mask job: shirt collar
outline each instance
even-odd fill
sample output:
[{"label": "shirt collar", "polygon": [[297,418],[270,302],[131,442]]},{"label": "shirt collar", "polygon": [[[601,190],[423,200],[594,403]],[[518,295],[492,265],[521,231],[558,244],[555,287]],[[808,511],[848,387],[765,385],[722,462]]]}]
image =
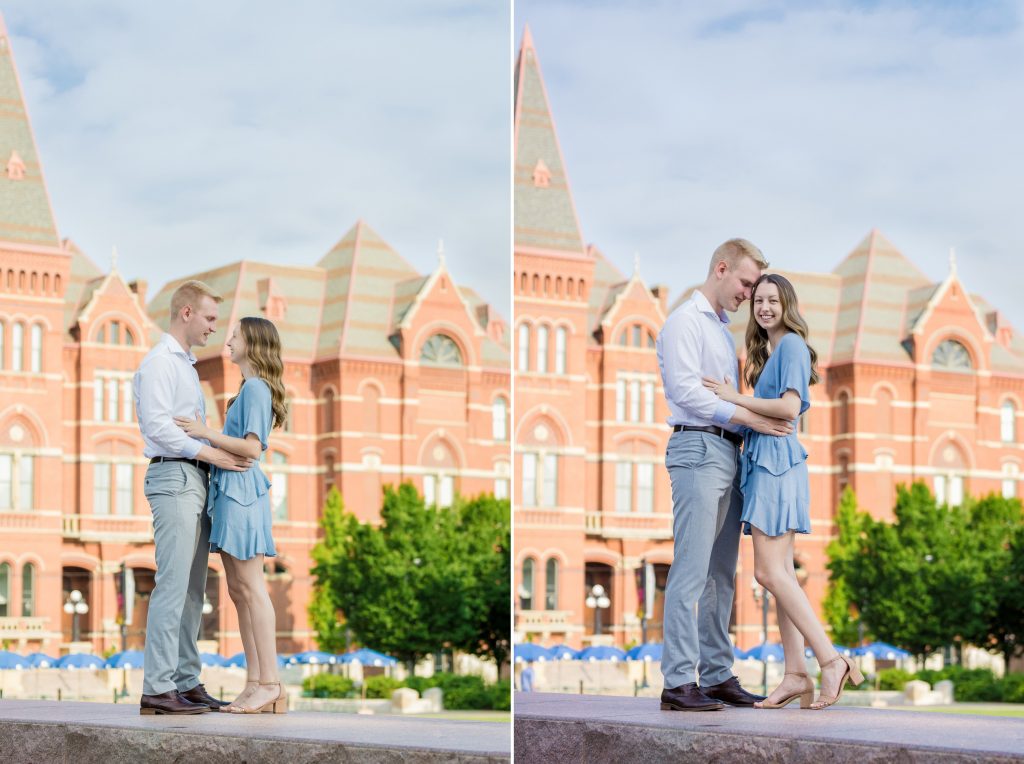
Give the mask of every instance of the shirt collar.
[{"label": "shirt collar", "polygon": [[180,355],[184,357],[193,365],[197,362],[197,357],[190,351],[185,351],[176,338],[165,332],[162,337],[162,341],[172,353]]},{"label": "shirt collar", "polygon": [[709,300],[699,288],[694,291],[694,300],[697,307],[700,311],[716,317],[723,324],[728,325],[730,320],[724,310],[720,313],[716,313],[712,307]]}]

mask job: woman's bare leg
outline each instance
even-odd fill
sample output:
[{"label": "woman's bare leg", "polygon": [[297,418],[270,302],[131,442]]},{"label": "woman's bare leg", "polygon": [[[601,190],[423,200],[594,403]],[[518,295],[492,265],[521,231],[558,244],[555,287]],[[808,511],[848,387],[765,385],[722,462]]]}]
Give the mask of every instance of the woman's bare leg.
[{"label": "woman's bare leg", "polygon": [[249,560],[232,559],[232,564],[240,590],[249,614],[251,633],[257,654],[259,681],[261,683],[246,701],[246,706],[252,708],[263,705],[277,697],[280,688],[266,685],[279,682],[276,647],[276,616],[268,593],[264,576],[263,555],[257,555]]},{"label": "woman's bare leg", "polygon": [[223,552],[221,556],[230,598],[235,607],[238,619],[240,636],[246,660],[246,687],[229,706],[238,707],[243,704],[257,687],[260,681],[259,663],[257,650],[253,635],[250,616],[248,608],[237,581],[237,574],[233,565],[235,558]]}]

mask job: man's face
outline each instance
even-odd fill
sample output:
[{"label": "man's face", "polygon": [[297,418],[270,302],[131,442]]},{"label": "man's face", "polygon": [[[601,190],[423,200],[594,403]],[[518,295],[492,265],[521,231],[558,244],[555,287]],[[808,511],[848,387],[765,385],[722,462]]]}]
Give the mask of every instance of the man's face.
[{"label": "man's face", "polygon": [[726,263],[720,263],[716,268],[723,268],[718,285],[718,300],[723,309],[729,312],[735,312],[744,302],[750,298],[753,285],[761,275],[761,268],[751,259],[745,256],[735,267],[730,269]]},{"label": "man's face", "polygon": [[209,336],[216,331],[219,309],[218,303],[208,296],[203,295],[194,309],[190,308],[183,317],[185,321],[187,338],[190,346],[206,346]]}]

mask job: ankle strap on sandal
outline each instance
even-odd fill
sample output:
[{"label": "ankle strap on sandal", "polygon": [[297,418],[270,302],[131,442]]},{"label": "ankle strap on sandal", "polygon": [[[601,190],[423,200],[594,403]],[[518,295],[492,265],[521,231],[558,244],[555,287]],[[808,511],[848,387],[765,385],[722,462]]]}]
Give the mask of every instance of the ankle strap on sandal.
[{"label": "ankle strap on sandal", "polygon": [[805,672],[784,672],[784,675],[790,675],[807,678],[808,674]]}]

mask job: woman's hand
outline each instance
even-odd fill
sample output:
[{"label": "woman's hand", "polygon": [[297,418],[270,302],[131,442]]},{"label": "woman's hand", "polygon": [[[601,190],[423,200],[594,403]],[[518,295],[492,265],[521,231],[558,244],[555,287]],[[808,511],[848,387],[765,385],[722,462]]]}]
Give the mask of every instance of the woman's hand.
[{"label": "woman's hand", "polygon": [[201,415],[197,412],[194,420],[186,417],[174,417],[174,421],[185,433],[194,438],[209,440],[209,436],[213,431],[202,420]]},{"label": "woman's hand", "polygon": [[734,386],[724,381],[718,381],[711,378],[703,378],[702,382],[705,388],[715,393],[721,400],[729,402],[734,402],[738,394]]}]

